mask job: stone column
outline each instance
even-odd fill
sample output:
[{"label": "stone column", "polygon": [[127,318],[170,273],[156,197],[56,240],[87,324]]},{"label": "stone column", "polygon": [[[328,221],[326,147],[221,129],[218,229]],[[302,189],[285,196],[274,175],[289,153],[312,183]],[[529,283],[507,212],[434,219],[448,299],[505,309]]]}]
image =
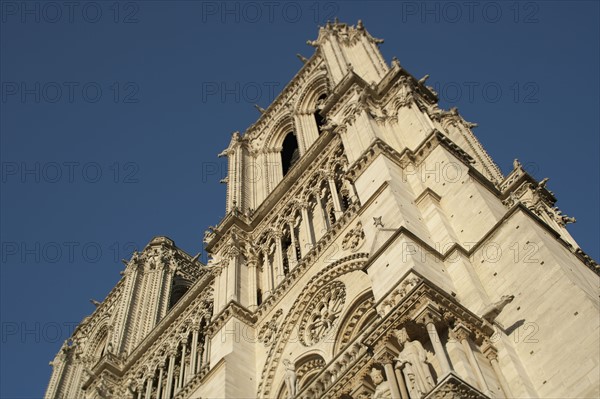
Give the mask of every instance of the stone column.
[{"label": "stone column", "polygon": [[162,392],[161,392],[163,388],[162,383],[164,372],[164,364],[160,364],[159,367],[159,373],[157,390],[156,399],[161,399],[162,395]]},{"label": "stone column", "polygon": [[249,276],[249,310],[255,311],[258,305],[257,300],[257,259],[253,257],[247,260],[247,264]]},{"label": "stone column", "polygon": [[[316,203],[315,202],[315,207],[313,213],[313,217],[320,220],[319,225],[322,227],[320,231],[314,231],[315,235],[315,243],[325,234],[328,228],[328,223],[329,225],[328,219],[325,213],[325,210],[323,206],[323,199],[320,194],[322,194],[316,189],[315,199]],[[314,222],[312,226],[315,226]]]},{"label": "stone column", "polygon": [[403,399],[410,399],[410,398],[406,384],[402,370],[398,367],[395,368],[396,379],[398,383],[400,390],[400,397]]},{"label": "stone column", "polygon": [[186,382],[190,380],[196,373],[196,363],[197,359],[196,355],[197,349],[198,331],[199,325],[193,325],[192,340],[190,358],[190,364],[187,375]]},{"label": "stone column", "polygon": [[178,384],[177,388],[182,388],[184,379],[185,359],[186,355],[187,343],[184,341],[182,344],[181,360],[180,365],[180,370]]},{"label": "stone column", "polygon": [[263,250],[263,257],[264,261],[263,266],[263,277],[265,282],[264,284],[263,301],[270,296],[271,292],[273,288],[273,270],[269,258],[270,255],[268,245],[267,248]]},{"label": "stone column", "polygon": [[276,286],[283,280],[285,276],[283,270],[283,254],[281,240],[281,234],[277,234],[275,238],[276,246],[275,263],[277,265]]},{"label": "stone column", "polygon": [[327,179],[332,198],[333,203],[336,217],[336,221],[343,213],[341,205],[341,204],[335,183],[333,173],[330,173],[327,177]]},{"label": "stone column", "polygon": [[428,306],[418,314],[416,318],[417,322],[425,325],[436,356],[440,364],[442,371],[442,375],[438,377],[438,381],[442,379],[446,375],[452,371],[449,361],[434,323],[441,320],[440,314],[435,310],[429,306]]},{"label": "stone column", "polygon": [[227,255],[229,258],[227,273],[227,296],[226,302],[227,304],[230,300],[239,301],[238,288],[237,279],[238,281],[239,257],[240,253],[239,249],[235,247],[231,247]]},{"label": "stone column", "polygon": [[209,366],[210,362],[210,350],[211,346],[210,345],[210,341],[209,337],[205,336],[204,348],[202,354],[203,352],[203,357],[202,366],[205,367]]},{"label": "stone column", "polygon": [[223,309],[226,305],[227,301],[227,284],[229,264],[228,260],[225,257],[220,263],[219,269],[217,271],[217,280],[216,284],[218,284],[218,297],[215,299],[218,299],[218,306],[216,312],[217,313]]},{"label": "stone column", "polygon": [[404,399],[401,395],[398,382],[394,371],[393,360],[393,355],[387,351],[380,355],[378,360],[383,364],[387,380],[390,387],[391,395],[391,399]]},{"label": "stone column", "polygon": [[313,228],[311,221],[309,218],[308,209],[308,203],[303,203],[301,207],[301,213],[303,225],[303,231],[305,232],[306,242],[308,244],[308,248],[301,248],[301,253],[303,257],[307,253],[314,247],[315,243],[315,239],[314,235]]},{"label": "stone column", "polygon": [[484,354],[490,362],[491,365],[501,387],[505,398],[512,398],[514,397],[511,391],[508,383],[505,378],[501,368],[498,361],[497,350],[488,341],[483,345],[482,350]]},{"label": "stone column", "polygon": [[454,329],[453,331],[458,341],[462,344],[464,352],[465,352],[469,361],[471,367],[477,378],[480,390],[486,394],[490,394],[490,391],[486,383],[482,372],[476,359],[469,341],[469,339],[471,332],[468,328],[461,323],[459,323]]},{"label": "stone column", "polygon": [[152,389],[153,380],[151,377],[147,377],[146,380],[146,388],[145,399],[151,399]]},{"label": "stone column", "polygon": [[289,271],[291,272],[296,266],[298,262],[297,254],[296,249],[297,242],[297,238],[295,234],[295,225],[294,227],[295,222],[293,217],[289,220],[288,221],[288,225],[290,229],[291,244],[292,250],[292,259],[288,259],[289,265]]},{"label": "stone column", "polygon": [[173,380],[174,376],[173,376],[175,364],[175,353],[170,353],[169,356],[169,362],[167,376],[167,382],[166,386],[165,399],[170,399],[173,385]]}]

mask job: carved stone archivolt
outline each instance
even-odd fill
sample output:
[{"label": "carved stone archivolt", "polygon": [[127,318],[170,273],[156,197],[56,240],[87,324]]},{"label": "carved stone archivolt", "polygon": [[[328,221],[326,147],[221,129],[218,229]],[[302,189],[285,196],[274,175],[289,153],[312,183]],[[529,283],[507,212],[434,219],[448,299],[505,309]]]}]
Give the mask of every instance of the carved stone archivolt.
[{"label": "carved stone archivolt", "polygon": [[341,245],[343,250],[349,250],[352,252],[356,252],[363,244],[365,240],[365,235],[364,231],[362,227],[362,223],[359,221],[354,228],[349,231],[345,236],[343,240]]},{"label": "carved stone archivolt", "polygon": [[270,397],[273,381],[278,365],[281,360],[284,347],[287,343],[292,335],[297,331],[296,327],[305,313],[306,308],[324,287],[329,285],[333,281],[341,275],[362,269],[369,254],[363,253],[356,253],[343,258],[322,269],[318,274],[310,279],[306,285],[307,289],[302,295],[298,297],[285,316],[280,329],[276,335],[274,343],[270,347],[265,364],[261,373],[261,377],[257,390],[256,397]]},{"label": "carved stone archivolt", "polygon": [[342,311],[346,296],[346,290],[344,284],[339,281],[334,281],[319,291],[307,308],[299,328],[300,334],[300,341],[303,345],[310,346],[319,342],[332,330]]},{"label": "carved stone archivolt", "polygon": [[282,309],[278,309],[270,320],[266,323],[263,326],[259,332],[258,337],[261,342],[266,346],[271,345],[276,334],[281,320],[280,321],[283,311]]}]

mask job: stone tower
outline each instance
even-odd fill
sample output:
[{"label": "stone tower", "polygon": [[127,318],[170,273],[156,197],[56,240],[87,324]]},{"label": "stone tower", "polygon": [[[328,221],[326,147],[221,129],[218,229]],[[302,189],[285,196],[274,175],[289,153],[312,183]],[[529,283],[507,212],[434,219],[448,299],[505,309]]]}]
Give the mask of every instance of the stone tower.
[{"label": "stone tower", "polygon": [[169,239],[155,239],[128,263],[122,280],[58,353],[46,398],[125,398],[152,399],[233,397],[286,398],[446,398],[597,397],[600,393],[598,298],[599,269],[567,232],[566,224],[574,221],[554,206],[556,199],[544,180],[537,182],[515,160],[512,171],[505,177],[472,133],[473,124],[464,120],[456,109],[440,110],[435,91],[403,69],[395,58],[388,67],[377,47],[382,41],[371,36],[360,22],[353,26],[336,22],[320,28],[313,55],[254,124],[242,134],[235,132],[222,156],[228,157],[226,216],[203,237],[211,258],[205,267],[175,247]]}]

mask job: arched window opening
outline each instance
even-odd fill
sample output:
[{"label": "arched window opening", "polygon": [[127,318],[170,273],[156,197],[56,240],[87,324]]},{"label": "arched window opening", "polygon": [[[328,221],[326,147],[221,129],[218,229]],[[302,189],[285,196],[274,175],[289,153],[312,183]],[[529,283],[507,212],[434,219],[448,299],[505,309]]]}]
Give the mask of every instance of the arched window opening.
[{"label": "arched window opening", "polygon": [[293,131],[288,133],[283,142],[281,154],[282,164],[282,169],[283,175],[284,177],[287,173],[298,160],[300,157],[298,145],[296,137]]},{"label": "arched window opening", "polygon": [[291,239],[289,235],[285,235],[282,239],[283,259],[282,258],[283,263],[282,267],[283,269],[283,273],[286,277],[289,272],[290,268],[290,256],[295,253],[295,249],[291,248],[292,244]]},{"label": "arched window opening", "polygon": [[96,338],[98,343],[95,349],[95,351],[94,356],[98,359],[100,359],[104,356],[107,351],[108,339],[107,329],[103,328],[98,336],[98,338]]},{"label": "arched window opening", "polygon": [[349,207],[351,203],[350,204],[349,192],[344,186],[340,177],[336,177],[336,187],[338,193],[339,193],[341,208],[342,206],[342,211],[345,212]]},{"label": "arched window opening", "polygon": [[173,280],[171,294],[169,304],[169,309],[171,309],[181,298],[187,292],[191,285],[190,281],[182,277],[183,276],[176,275]]},{"label": "arched window opening", "polygon": [[327,96],[326,94],[322,94],[322,95],[318,97],[316,111],[315,109],[314,116],[317,127],[319,135],[322,133],[322,128],[325,124],[325,117],[321,115],[320,110],[321,104],[323,103]]},{"label": "arched window opening", "polygon": [[347,193],[342,192],[341,199],[342,211],[345,211],[350,207],[351,203],[349,196],[348,197]]}]

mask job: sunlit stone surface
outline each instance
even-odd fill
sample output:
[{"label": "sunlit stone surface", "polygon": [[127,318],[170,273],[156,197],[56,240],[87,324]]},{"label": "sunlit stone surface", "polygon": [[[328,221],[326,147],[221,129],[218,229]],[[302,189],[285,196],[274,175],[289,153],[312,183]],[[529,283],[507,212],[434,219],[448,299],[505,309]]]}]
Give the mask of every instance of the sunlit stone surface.
[{"label": "sunlit stone surface", "polygon": [[408,74],[396,59],[388,66],[377,48],[382,41],[371,36],[359,22],[355,27],[335,22],[319,30],[313,54],[279,96],[244,133],[234,133],[224,155],[228,160],[226,217],[204,234],[210,260],[206,266],[177,248],[169,238],[157,237],[128,261],[120,281],[91,315],[85,318],[51,363],[53,370],[46,399],[111,398],[161,399],[180,398],[538,398],[599,397],[598,265],[583,252],[564,227],[573,220],[554,206],[556,199],[544,180],[539,182],[527,174],[515,159],[513,170],[505,177],[471,132],[475,125],[464,120],[456,109],[442,110],[437,105],[437,96],[425,81]]}]

